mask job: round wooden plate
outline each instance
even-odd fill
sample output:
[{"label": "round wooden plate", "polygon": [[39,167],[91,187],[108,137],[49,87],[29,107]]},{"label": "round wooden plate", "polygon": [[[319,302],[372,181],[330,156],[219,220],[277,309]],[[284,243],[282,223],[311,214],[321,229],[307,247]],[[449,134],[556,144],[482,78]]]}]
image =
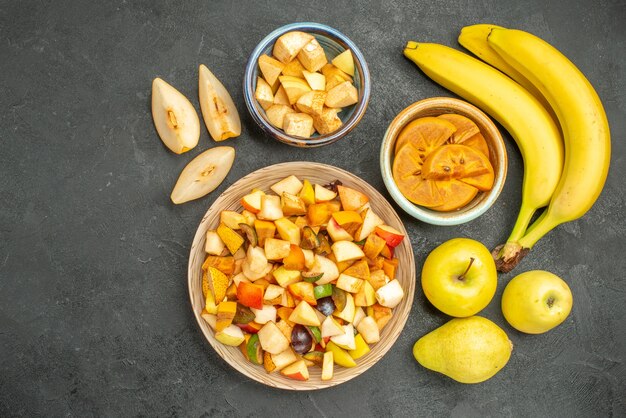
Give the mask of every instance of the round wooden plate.
[{"label": "round wooden plate", "polygon": [[[204,216],[196,232],[191,249],[188,270],[188,285],[192,309],[202,332],[215,351],[229,364],[238,371],[252,379],[267,385],[288,390],[313,390],[327,388],[347,381],[361,374],[374,365],[392,346],[402,331],[410,312],[415,290],[415,266],[413,253],[408,235],[399,217],[387,200],[377,191],[362,179],[344,170],[324,164],[309,162],[287,162],[260,169],[243,177],[228,188],[223,194],[219,196]],[[404,300],[394,309],[392,318],[381,333],[381,341],[371,346],[371,352],[357,360],[357,367],[347,368],[335,365],[334,376],[330,381],[321,381],[321,367],[309,367],[310,379],[306,381],[297,381],[284,377],[278,372],[268,374],[262,366],[255,365],[245,359],[238,347],[225,346],[216,340],[213,332],[201,316],[205,303],[201,289],[202,271],[201,267],[205,257],[205,239],[207,230],[218,227],[221,210],[241,210],[240,199],[254,188],[270,191],[270,186],[290,175],[295,175],[301,180],[308,179],[311,183],[326,184],[337,179],[347,186],[362,191],[369,197],[372,208],[386,223],[404,234],[406,238],[395,249],[395,256],[400,260],[396,277],[400,282],[405,292]]]}]

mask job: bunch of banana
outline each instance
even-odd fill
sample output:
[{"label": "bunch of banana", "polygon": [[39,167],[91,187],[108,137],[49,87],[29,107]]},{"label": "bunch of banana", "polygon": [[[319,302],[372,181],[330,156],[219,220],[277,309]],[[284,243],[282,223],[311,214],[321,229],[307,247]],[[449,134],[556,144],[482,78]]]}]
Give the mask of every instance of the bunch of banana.
[{"label": "bunch of banana", "polygon": [[[498,120],[511,134],[520,148],[524,161],[524,182],[521,207],[517,222],[506,244],[494,249],[498,270],[507,272],[514,268],[538,240],[558,225],[581,217],[589,210],[600,194],[607,176],[610,157],[610,136],[607,118],[598,96],[584,75],[561,53],[543,40],[526,32],[487,25],[475,25],[463,29],[458,42],[517,81],[512,83],[520,89],[513,88],[502,81],[503,74],[487,65],[478,66],[473,58],[452,49],[439,45],[409,42],[403,54],[418,65],[433,80],[477,105]],[[525,125],[529,117],[541,120],[555,114],[563,134],[563,142],[554,124]],[[547,208],[533,224],[527,227],[535,210],[547,204]],[[548,147],[550,154],[538,147],[538,143]],[[484,78],[483,82],[476,88],[476,78]],[[543,180],[547,171],[552,183]],[[565,150],[565,162],[563,162],[563,143]],[[519,89],[525,91],[527,95],[520,94]],[[520,102],[520,95],[526,98]]]}]

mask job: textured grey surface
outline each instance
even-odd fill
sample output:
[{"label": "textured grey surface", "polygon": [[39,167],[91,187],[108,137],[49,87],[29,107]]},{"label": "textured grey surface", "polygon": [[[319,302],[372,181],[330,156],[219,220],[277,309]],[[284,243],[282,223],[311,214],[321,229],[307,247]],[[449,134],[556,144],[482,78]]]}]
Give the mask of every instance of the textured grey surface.
[{"label": "textured grey surface", "polygon": [[[626,416],[626,287],[625,148],[626,109],[626,7],[624,1],[371,1],[358,3],[288,1],[226,2],[124,1],[0,1],[0,416],[134,416],[138,415],[235,416],[301,415],[312,416]],[[501,275],[498,293],[483,314],[504,327],[516,347],[504,371],[481,385],[462,385],[419,367],[410,355],[413,342],[448,319],[433,309],[418,290],[409,320],[397,343],[379,363],[357,379],[330,390],[298,393],[269,389],[244,377],[220,359],[200,334],[187,301],[186,266],[191,239],[203,214],[219,193],[239,177],[268,164],[298,160],[323,161],[353,172],[384,191],[378,165],[378,147],[387,125],[398,111],[418,99],[450,94],[427,79],[400,53],[407,39],[455,45],[460,27],[482,21],[529,30],[559,47],[588,77],[604,102],[613,134],[612,166],[604,192],[592,210],[581,220],[558,228],[538,244],[516,272],[545,268],[565,278],[574,292],[574,310],[565,323],[545,336],[521,335],[504,322],[499,305],[502,290],[513,274]],[[330,24],[356,41],[368,60],[373,84],[372,99],[362,123],[344,140],[323,149],[300,150],[273,142],[254,125],[243,104],[241,82],[247,55],[266,34],[285,23],[307,20]],[[180,170],[193,156],[214,145],[203,126],[199,147],[179,157],[161,145],[153,126],[149,107],[151,79],[159,75],[186,94],[197,108],[197,66],[206,63],[229,89],[239,109],[245,131],[240,138],[226,142],[238,150],[234,167],[221,187],[207,198],[176,207],[167,199]],[[505,240],[520,200],[521,168],[520,156],[507,134],[509,177],[499,201],[486,215],[466,225],[447,228],[428,226],[404,216],[419,269],[427,253],[443,240],[459,236],[473,237],[491,247]]]}]

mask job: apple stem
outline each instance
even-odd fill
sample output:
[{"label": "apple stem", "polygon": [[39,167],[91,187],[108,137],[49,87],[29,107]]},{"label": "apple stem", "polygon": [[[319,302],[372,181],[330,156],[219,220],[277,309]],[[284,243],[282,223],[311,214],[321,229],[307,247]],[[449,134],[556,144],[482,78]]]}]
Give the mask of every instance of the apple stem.
[{"label": "apple stem", "polygon": [[470,261],[465,271],[457,278],[459,281],[463,281],[465,279],[465,275],[467,274],[470,269],[472,265],[475,260],[473,257],[470,257]]}]

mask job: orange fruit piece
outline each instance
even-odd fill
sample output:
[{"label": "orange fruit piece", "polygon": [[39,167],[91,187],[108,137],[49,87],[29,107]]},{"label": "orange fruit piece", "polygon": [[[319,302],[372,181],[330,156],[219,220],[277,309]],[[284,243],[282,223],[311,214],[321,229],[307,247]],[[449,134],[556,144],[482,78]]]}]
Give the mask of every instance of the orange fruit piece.
[{"label": "orange fruit piece", "polygon": [[489,158],[490,157],[489,148],[487,143],[482,134],[478,133],[478,134],[464,140],[462,144],[470,147],[482,153]]},{"label": "orange fruit piece", "polygon": [[393,177],[401,193],[410,201],[418,205],[429,207],[442,205],[444,203],[442,198],[438,192],[433,181],[423,179],[421,173],[423,161],[418,150],[412,144],[408,143],[398,150],[394,160],[392,170]]},{"label": "orange fruit piece", "polygon": [[468,204],[478,193],[478,189],[474,187],[455,179],[443,181],[433,181],[436,185],[437,190],[443,201],[443,204],[430,208],[439,211],[452,211],[460,208]]},{"label": "orange fruit piece", "polygon": [[437,117],[446,120],[450,122],[456,127],[456,131],[451,135],[449,142],[454,144],[455,143],[461,143],[475,135],[480,132],[478,127],[473,121],[466,117],[458,114],[451,113],[449,114],[442,114]]},{"label": "orange fruit piece", "polygon": [[458,180],[464,183],[475,187],[481,191],[488,191],[492,189],[495,178],[493,170],[488,173],[476,176],[461,178]]},{"label": "orange fruit piece", "polygon": [[449,144],[440,147],[434,151],[427,157],[422,166],[421,171],[422,175],[425,179],[438,180],[457,179],[482,175],[493,171],[490,161],[485,155],[478,151],[465,145],[457,144]]},{"label": "orange fruit piece", "polygon": [[417,149],[422,160],[435,149],[445,143],[456,130],[456,127],[450,122],[440,118],[434,117],[423,117],[412,121],[404,127],[398,136],[395,146],[396,155],[405,144],[410,143]]}]

